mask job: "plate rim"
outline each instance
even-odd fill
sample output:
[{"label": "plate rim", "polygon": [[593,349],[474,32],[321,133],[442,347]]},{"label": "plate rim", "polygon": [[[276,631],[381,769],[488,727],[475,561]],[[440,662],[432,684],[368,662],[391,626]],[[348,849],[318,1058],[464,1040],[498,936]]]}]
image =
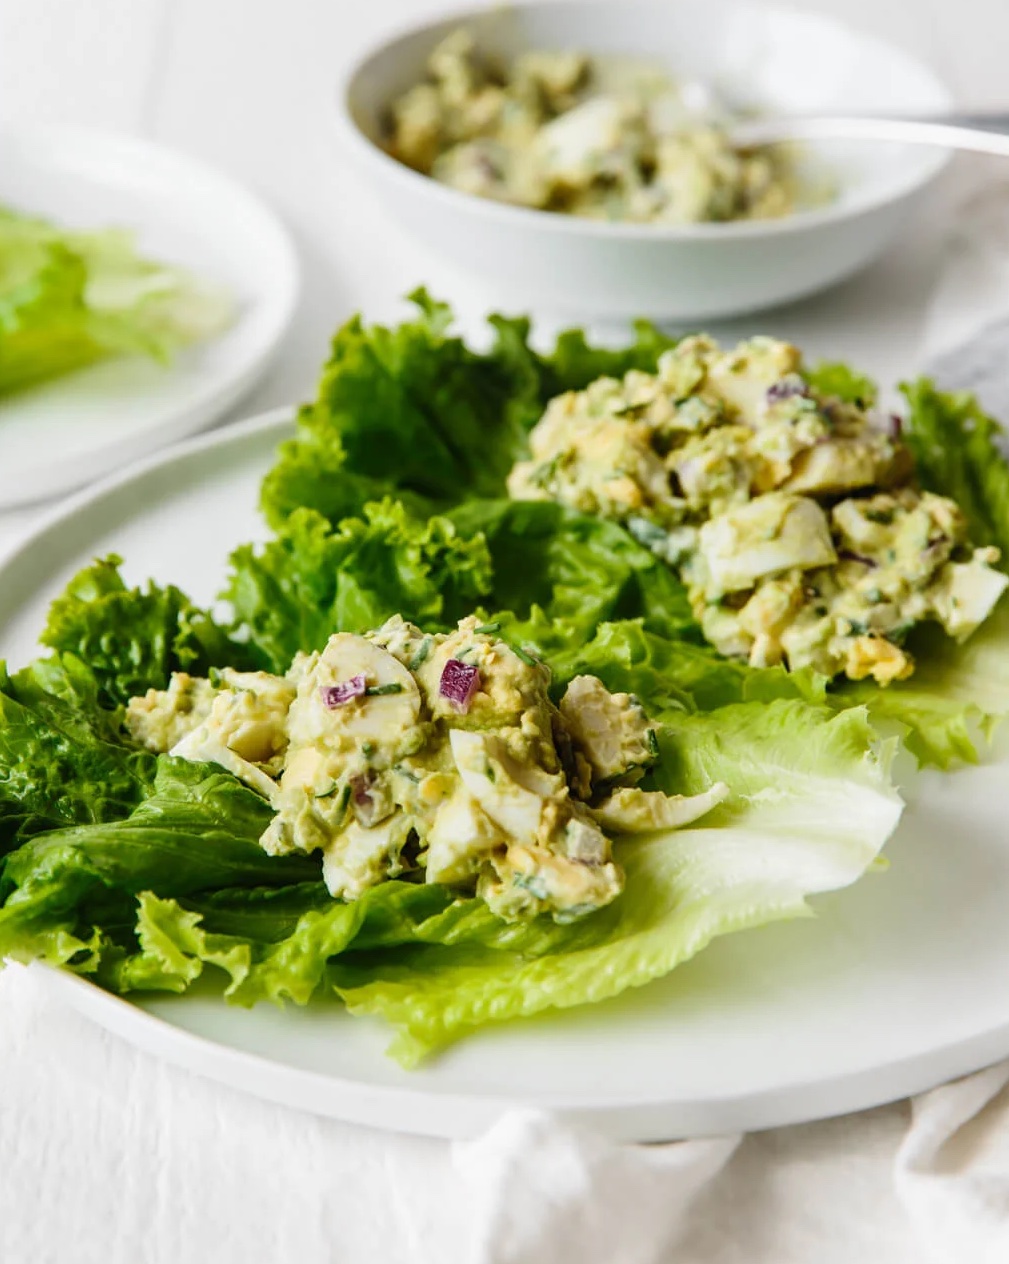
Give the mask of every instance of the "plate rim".
[{"label": "plate rim", "polygon": [[[141,1002],[107,992],[85,977],[34,960],[28,968],[45,989],[101,1028],[167,1062],[258,1098],[322,1116],[396,1132],[450,1139],[473,1138],[511,1109],[546,1110],[573,1124],[588,1127],[617,1141],[657,1142],[787,1126],[864,1110],[893,1102],[986,1067],[1009,1054],[1009,1019],[921,1051],[839,1073],[737,1093],[718,1093],[688,1099],[652,1094],[645,1099],[548,1092],[539,1097],[447,1090],[423,1085],[371,1083],[293,1065],[195,1032],[147,1010]],[[49,511],[0,556],[0,590],[9,574],[24,563],[35,546],[71,524],[82,510],[96,507],[145,477],[208,449],[225,448],[272,434],[278,442],[291,433],[297,406],[285,405],[159,450],[85,488]]]},{"label": "plate rim", "polygon": [[515,1098],[505,1094],[439,1090],[423,1086],[376,1084],[300,1067],[199,1034],[147,1010],[141,1003],[104,991],[90,979],[35,960],[27,968],[48,992],[93,1024],[162,1061],[255,1098],[321,1117],[397,1133],[451,1140],[472,1140],[510,1111],[539,1110],[577,1127],[588,1127],[616,1142],[648,1144],[759,1131],[811,1123],[888,1105],[993,1065],[1009,1051],[1009,1020],[987,1032],[839,1076],[705,1098],[610,1098],[548,1094]]},{"label": "plate rim", "polygon": [[[302,268],[294,237],[270,202],[228,171],[172,145],[144,136],[82,127],[0,120],[0,153],[5,146],[39,156],[38,164],[44,166],[51,151],[78,150],[87,156],[96,150],[126,163],[132,158],[174,170],[181,179],[189,174],[242,211],[243,216],[255,221],[257,235],[267,242],[277,262],[278,284],[264,305],[267,317],[255,344],[239,356],[240,363],[225,374],[201,383],[195,399],[152,429],[104,442],[87,453],[87,461],[101,467],[101,473],[82,482],[63,477],[47,490],[35,490],[44,459],[26,468],[27,491],[0,490],[0,512],[30,506],[102,484],[110,473],[133,468],[134,463],[185,440],[218,422],[227,410],[238,404],[262,379],[273,364],[294,322],[303,288]],[[143,232],[143,223],[131,225],[136,232]],[[120,457],[113,456],[117,449],[124,450]]]}]

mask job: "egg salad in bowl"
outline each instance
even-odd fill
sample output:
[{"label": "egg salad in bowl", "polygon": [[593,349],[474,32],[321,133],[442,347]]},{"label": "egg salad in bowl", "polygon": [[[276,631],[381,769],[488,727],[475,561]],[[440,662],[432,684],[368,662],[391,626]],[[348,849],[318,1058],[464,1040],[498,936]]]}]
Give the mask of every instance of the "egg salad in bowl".
[{"label": "egg salad in bowl", "polygon": [[733,146],[725,128],[732,115],[701,83],[678,84],[668,73],[646,61],[592,57],[576,51],[528,50],[504,65],[480,50],[471,32],[461,27],[443,39],[429,56],[426,79],[396,99],[390,107],[387,144],[390,155],[455,190],[507,203],[594,219],[663,224],[678,224],[778,218],[827,199],[829,183],[822,179],[818,188],[803,180],[787,146],[745,150]]}]

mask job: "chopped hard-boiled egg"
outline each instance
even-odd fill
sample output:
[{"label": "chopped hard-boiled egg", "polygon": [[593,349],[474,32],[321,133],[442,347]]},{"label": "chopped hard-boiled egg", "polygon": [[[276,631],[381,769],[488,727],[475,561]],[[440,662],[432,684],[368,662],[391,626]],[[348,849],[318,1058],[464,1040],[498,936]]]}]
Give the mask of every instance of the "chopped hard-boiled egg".
[{"label": "chopped hard-boiled egg", "polygon": [[166,751],[183,758],[217,763],[271,798],[277,789],[270,775],[280,771],[288,741],[285,722],[295,689],[288,679],[261,672],[240,672],[225,668],[219,674],[217,683],[179,673],[174,674],[166,691],[149,690],[145,696],[129,700],[124,721],[133,738],[155,751]]},{"label": "chopped hard-boiled egg", "polygon": [[815,501],[774,491],[758,497],[737,508],[710,519],[699,529],[697,563],[691,567],[691,577],[703,583],[708,600],[753,587],[757,580],[791,570],[806,570],[833,564],[837,560],[826,516]]}]

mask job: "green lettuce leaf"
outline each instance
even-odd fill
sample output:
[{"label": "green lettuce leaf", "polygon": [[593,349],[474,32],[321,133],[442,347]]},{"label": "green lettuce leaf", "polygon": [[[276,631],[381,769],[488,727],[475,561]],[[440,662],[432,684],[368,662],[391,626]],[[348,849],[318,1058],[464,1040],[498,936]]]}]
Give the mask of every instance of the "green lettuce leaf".
[{"label": "green lettuce leaf", "polygon": [[484,604],[498,611],[509,611],[521,620],[531,616],[539,631],[528,630],[527,638],[542,647],[558,638],[562,644],[591,635],[600,621],[640,617],[649,628],[668,636],[700,637],[683,585],[672,571],[616,524],[577,513],[552,502],[472,500],[446,515],[466,539],[481,535],[487,543],[493,573],[484,595]]},{"label": "green lettuce leaf", "polygon": [[165,689],[172,671],[184,670],[204,675],[211,666],[233,665],[240,668],[252,665],[245,647],[231,639],[206,611],[197,608],[177,587],[149,584],[144,588],[128,588],[118,571],[123,559],[113,554],[81,570],[69,583],[64,593],[52,602],[40,642],[61,653],[71,653],[88,667],[98,685],[98,701],[105,707],[117,707],[150,688]]},{"label": "green lettuce leaf", "polygon": [[161,756],[149,792],[125,818],[47,830],[29,838],[7,856],[0,881],[0,957],[28,958],[45,953],[46,940],[62,936],[82,943],[133,935],[135,898],[146,890],[166,898],[240,887],[280,887],[319,880],[319,862],[305,857],[272,857],[260,848],[257,841],[273,814],[267,802],[219,768]]},{"label": "green lettuce leaf", "polygon": [[129,233],[113,230],[91,233],[69,232],[44,221],[0,207],[0,396],[66,373],[111,355],[145,355],[166,362],[177,349],[222,330],[230,318],[231,302],[184,270],[139,257]]},{"label": "green lettuce leaf", "polygon": [[838,716],[799,701],[734,706],[706,715],[667,714],[663,739],[662,784],[684,792],[698,792],[721,778],[733,788],[732,798],[700,827],[626,840],[618,850],[628,878],[623,896],[579,925],[550,927],[550,951],[544,951],[542,926],[538,955],[489,947],[473,940],[367,954],[359,964],[352,954],[338,959],[331,968],[339,992],[353,1013],[379,1014],[398,1030],[389,1052],[407,1067],[479,1026],[557,1008],[597,1002],[660,977],[700,951],[716,936],[777,920],[811,915],[807,896],[847,886],[872,864],[898,822],[902,805],[886,771],[891,748],[880,750],[863,709],[853,708]]},{"label": "green lettuce leaf", "polygon": [[[417,929],[454,902],[452,894],[441,887],[390,881],[367,891],[358,901],[346,903],[332,899],[321,884],[298,886],[274,891],[224,892],[205,901],[162,899],[147,891],[139,896],[136,935],[139,949],[130,953],[115,950],[87,959],[84,972],[95,973],[102,984],[118,992],[141,990],[185,991],[203,972],[205,965],[217,966],[230,976],[223,992],[229,1002],[248,1006],[263,1000],[306,1004],[327,985],[327,974],[331,960],[359,944],[388,947],[413,941]],[[222,920],[222,894],[230,907]],[[224,932],[213,928],[223,922],[229,928]]]},{"label": "green lettuce leaf", "polygon": [[425,521],[412,518],[402,504],[388,500],[365,506],[363,518],[346,519],[335,529],[315,510],[296,510],[270,542],[260,549],[244,545],[232,555],[229,585],[223,595],[234,609],[235,628],[263,667],[282,674],[297,651],[320,650],[335,631],[358,632],[377,627],[395,613],[429,628],[445,627],[473,608],[490,587],[490,561],[483,538],[461,534],[449,520],[437,517]]},{"label": "green lettuce leaf", "polygon": [[633,322],[634,339],[617,349],[589,344],[582,329],[569,329],[559,334],[554,347],[548,354],[536,357],[539,376],[538,393],[541,412],[547,401],[563,392],[581,390],[600,377],[620,378],[633,369],[654,373],[660,355],[676,345],[677,339],[666,334],[646,319]]},{"label": "green lettuce leaf", "polygon": [[957,645],[935,627],[922,628],[914,643],[918,665],[912,678],[881,689],[866,683],[845,685],[830,697],[835,706],[866,705],[875,724],[895,727],[919,763],[948,769],[960,763],[976,763],[1001,718],[1009,712],[1009,601],[1003,600],[993,615],[963,645]]},{"label": "green lettuce leaf", "polygon": [[1005,432],[1001,426],[983,412],[974,396],[968,393],[945,393],[937,390],[931,381],[923,378],[901,387],[910,407],[904,436],[915,457],[919,478],[924,488],[954,500],[967,517],[971,541],[977,545],[994,545],[1003,550],[1002,568],[1009,564],[1009,467],[1005,455]]},{"label": "green lettuce leaf", "polygon": [[501,497],[508,471],[525,450],[526,435],[541,415],[547,401],[562,390],[581,388],[603,374],[619,375],[632,368],[654,369],[659,354],[675,343],[645,321],[635,325],[635,341],[616,351],[589,346],[581,330],[562,332],[552,352],[542,356],[529,347],[529,320],[490,316],[491,344],[486,352],[476,352],[451,333],[452,312],[420,289],[410,296],[418,316],[394,328],[366,326],[358,315],[335,334],[314,402],[299,411],[296,437],[281,446],[278,462],[264,481],[261,502],[266,519],[276,528],[298,507],[313,508],[335,524],[386,492],[405,498],[412,513],[435,512],[468,497]]},{"label": "green lettuce leaf", "polygon": [[[528,320],[493,319],[495,341],[487,354],[478,354],[448,332],[452,319],[449,309],[420,291],[411,296],[418,310],[417,318],[394,329],[365,325],[359,316],[351,319],[335,335],[314,403],[300,411],[297,437],[282,447],[279,463],[263,483],[262,503],[267,519],[275,526],[301,505],[315,509],[334,520],[332,492],[323,484],[345,467],[361,481],[372,499],[378,489],[407,491],[428,499],[432,505],[454,501],[463,488],[476,495],[499,492],[529,427],[536,419],[538,378],[534,355],[527,346]],[[344,490],[337,490],[339,517],[348,511]],[[306,464],[320,471],[311,481],[303,480]]]},{"label": "green lettuce leaf", "polygon": [[147,793],[154,779],[155,756],[123,743],[115,718],[98,706],[98,685],[88,668],[69,654],[38,661],[12,677],[0,663],[0,855],[40,831],[83,823],[111,821],[129,814]]},{"label": "green lettuce leaf", "polygon": [[822,396],[835,398],[862,406],[872,405],[877,397],[877,387],[875,381],[844,362],[820,362],[814,366],[803,366],[802,374],[811,387]]},{"label": "green lettuce leaf", "polygon": [[591,639],[571,642],[561,650],[544,654],[553,674],[554,687],[558,692],[577,674],[597,675],[610,690],[636,694],[650,712],[657,715],[672,706],[694,711],[711,711],[737,703],[797,699],[820,704],[826,699],[826,679],[808,670],[789,672],[782,667],[752,668],[744,663],[723,658],[708,646],[668,639],[650,633],[640,620],[602,624]]},{"label": "green lettuce leaf", "polygon": [[296,651],[320,649],[334,631],[363,632],[397,613],[431,630],[448,627],[478,607],[503,612],[492,616],[510,628],[515,642],[528,641],[542,651],[585,641],[603,620],[640,617],[646,627],[669,636],[700,638],[682,585],[672,572],[617,525],[584,516],[547,502],[472,501],[443,516],[415,520],[401,504],[388,500],[365,506],[364,517],[344,520],[335,530],[315,510],[296,510],[265,547],[242,546],[233,556],[230,582],[223,595],[235,612],[233,631],[268,670],[285,671]]}]

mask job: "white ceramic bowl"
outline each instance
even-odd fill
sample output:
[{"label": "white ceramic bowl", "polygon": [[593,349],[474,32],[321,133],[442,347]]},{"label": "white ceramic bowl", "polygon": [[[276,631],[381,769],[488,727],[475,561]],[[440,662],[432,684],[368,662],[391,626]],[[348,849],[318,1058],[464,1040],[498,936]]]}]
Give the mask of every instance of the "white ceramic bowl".
[{"label": "white ceramic bowl", "polygon": [[708,83],[725,99],[771,112],[938,111],[951,107],[951,96],[931,71],[901,50],[820,16],[729,0],[540,0],[535,3],[462,11],[402,34],[367,53],[351,68],[339,90],[338,113],[349,151],[405,229],[448,262],[492,284],[494,305],[554,309],[599,318],[649,317],[696,320],[753,311],[815,292],[862,268],[882,252],[949,156],[942,151],[896,145],[832,143],[818,146],[815,157],[835,172],[840,192],[834,203],[780,220],[674,226],[601,222],[499,204],[448,188],[390,158],[381,148],[383,116],[391,100],[423,77],[425,61],[436,43],[461,24],[473,30],[481,45],[507,58],[526,48],[573,49],[661,60],[675,77]]}]

